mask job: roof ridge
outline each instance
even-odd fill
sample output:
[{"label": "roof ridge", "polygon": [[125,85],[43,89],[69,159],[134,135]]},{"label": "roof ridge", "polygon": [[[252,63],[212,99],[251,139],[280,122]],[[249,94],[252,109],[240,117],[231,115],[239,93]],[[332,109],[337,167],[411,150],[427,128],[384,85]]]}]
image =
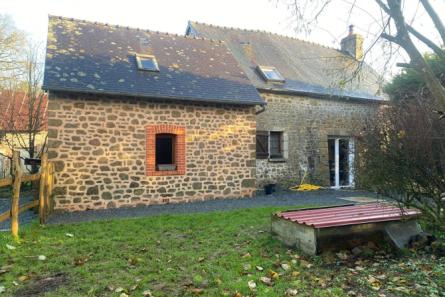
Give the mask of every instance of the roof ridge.
[{"label": "roof ridge", "polygon": [[129,30],[133,30],[149,32],[155,34],[161,35],[172,36],[188,39],[192,39],[201,40],[217,43],[226,43],[222,40],[219,40],[202,37],[191,36],[174,33],[164,32],[151,30],[149,29],[145,29],[137,27],[126,26],[115,24],[111,24],[102,22],[85,20],[86,19],[81,19],[69,17],[60,16],[48,14],[49,19],[50,18],[56,18],[62,20],[67,20],[71,21],[87,23],[91,24],[104,26],[114,28],[125,28]]},{"label": "roof ridge", "polygon": [[311,41],[302,39],[297,37],[286,35],[274,32],[264,30],[254,29],[245,29],[237,27],[230,27],[211,24],[202,22],[194,21],[189,21],[190,24],[194,24],[193,23],[210,27],[214,27],[217,28],[234,30],[241,31],[258,33],[262,33],[271,35],[275,35],[281,37],[291,39],[302,42],[307,43],[325,48],[334,50],[342,52],[340,50],[340,49],[333,47],[325,45]]}]

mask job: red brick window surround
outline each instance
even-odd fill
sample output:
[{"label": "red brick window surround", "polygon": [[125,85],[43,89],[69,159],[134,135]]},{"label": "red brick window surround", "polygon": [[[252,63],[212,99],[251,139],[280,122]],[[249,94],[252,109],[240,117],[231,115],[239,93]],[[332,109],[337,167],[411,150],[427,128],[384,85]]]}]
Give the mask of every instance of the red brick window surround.
[{"label": "red brick window surround", "polygon": [[[160,125],[150,125],[146,127],[146,174],[149,176],[158,176],[181,175],[185,174],[186,157],[185,156],[185,127],[174,125],[166,125],[162,124]],[[171,134],[173,152],[172,153],[172,159],[175,166],[175,170],[162,170],[156,163],[156,148],[162,146],[160,139],[163,138]]]}]

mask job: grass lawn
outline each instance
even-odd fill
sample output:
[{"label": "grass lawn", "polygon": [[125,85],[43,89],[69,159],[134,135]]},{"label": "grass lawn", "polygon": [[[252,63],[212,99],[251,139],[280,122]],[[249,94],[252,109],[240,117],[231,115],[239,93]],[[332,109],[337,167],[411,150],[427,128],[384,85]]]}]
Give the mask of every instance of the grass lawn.
[{"label": "grass lawn", "polygon": [[445,258],[437,259],[427,254],[408,252],[398,256],[380,252],[375,253],[365,258],[354,258],[348,253],[330,254],[314,257],[307,257],[295,250],[289,250],[269,234],[270,213],[280,208],[261,208],[203,214],[162,216],[45,227],[31,226],[23,229],[21,243],[14,243],[7,233],[0,233],[0,290],[5,290],[0,296],[35,296],[40,291],[46,291],[42,296],[145,296],[175,296],[366,296],[445,296]]}]

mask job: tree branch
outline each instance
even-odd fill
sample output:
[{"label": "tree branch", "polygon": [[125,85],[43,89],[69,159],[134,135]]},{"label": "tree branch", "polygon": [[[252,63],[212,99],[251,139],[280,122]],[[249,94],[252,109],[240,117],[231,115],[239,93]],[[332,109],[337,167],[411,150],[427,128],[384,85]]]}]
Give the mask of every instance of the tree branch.
[{"label": "tree branch", "polygon": [[433,50],[442,60],[445,60],[445,51],[438,46],[433,42],[411,26],[409,25],[407,25],[407,30],[418,39]]},{"label": "tree branch", "polygon": [[432,20],[434,24],[442,39],[443,44],[445,44],[445,28],[440,18],[437,14],[433,7],[431,5],[428,0],[420,0],[423,6]]},{"label": "tree branch", "polygon": [[411,64],[407,63],[396,63],[397,68],[398,67],[409,68],[414,68]]}]

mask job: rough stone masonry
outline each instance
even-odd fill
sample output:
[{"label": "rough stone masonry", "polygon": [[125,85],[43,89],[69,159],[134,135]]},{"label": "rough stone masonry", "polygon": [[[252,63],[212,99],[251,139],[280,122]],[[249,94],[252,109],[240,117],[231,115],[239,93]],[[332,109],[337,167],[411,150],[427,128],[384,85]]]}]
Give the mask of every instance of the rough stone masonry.
[{"label": "rough stone masonry", "polygon": [[[146,101],[133,98],[119,98],[84,96],[70,96],[53,93],[50,98],[48,112],[48,158],[55,163],[56,173],[55,208],[69,211],[181,202],[220,198],[235,198],[252,196],[255,191],[255,138],[256,124],[254,107],[230,105],[203,104],[157,101]],[[155,125],[174,125],[185,130],[185,174],[162,176],[150,176],[146,170],[147,160],[147,152],[150,148],[146,147],[147,127]]]}]

